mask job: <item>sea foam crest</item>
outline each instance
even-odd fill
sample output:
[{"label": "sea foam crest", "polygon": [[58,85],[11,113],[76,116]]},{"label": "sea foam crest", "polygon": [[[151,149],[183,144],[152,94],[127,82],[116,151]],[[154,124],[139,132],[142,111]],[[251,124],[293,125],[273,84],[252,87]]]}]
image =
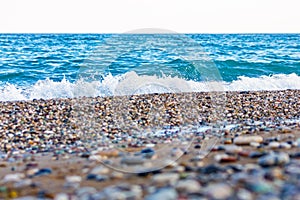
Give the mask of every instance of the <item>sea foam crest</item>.
[{"label": "sea foam crest", "polygon": [[163,93],[166,92],[208,92],[213,90],[226,91],[250,91],[273,90],[300,89],[300,77],[294,73],[286,75],[284,74],[279,74],[271,76],[262,76],[254,78],[242,76],[231,82],[218,82],[217,87],[214,86],[214,83],[204,82],[187,81],[176,77],[168,77],[138,76],[135,72],[130,72],[125,74],[116,76],[108,75],[101,81],[94,80],[86,81],[80,79],[75,82],[71,82],[64,78],[59,82],[48,79],[38,81],[33,85],[25,87],[7,83],[1,86],[0,87],[0,101],[10,101],[35,99],[70,98],[86,96],[89,97],[134,94]]}]

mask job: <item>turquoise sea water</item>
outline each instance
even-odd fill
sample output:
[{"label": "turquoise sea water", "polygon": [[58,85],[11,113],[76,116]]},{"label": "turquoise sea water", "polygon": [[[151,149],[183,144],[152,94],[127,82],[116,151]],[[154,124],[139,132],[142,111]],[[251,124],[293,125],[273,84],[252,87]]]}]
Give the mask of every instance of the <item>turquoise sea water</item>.
[{"label": "turquoise sea water", "polygon": [[[125,90],[132,86],[143,82],[152,83],[129,91],[136,93],[168,92],[168,88],[178,88],[172,91],[208,91],[207,82],[216,81],[222,83],[222,90],[261,90],[300,89],[300,34],[177,34],[78,34],[0,34],[0,100],[4,101],[40,98],[52,98],[86,96],[96,96],[117,95],[116,90]],[[183,82],[187,85],[188,89],[181,87]]]}]

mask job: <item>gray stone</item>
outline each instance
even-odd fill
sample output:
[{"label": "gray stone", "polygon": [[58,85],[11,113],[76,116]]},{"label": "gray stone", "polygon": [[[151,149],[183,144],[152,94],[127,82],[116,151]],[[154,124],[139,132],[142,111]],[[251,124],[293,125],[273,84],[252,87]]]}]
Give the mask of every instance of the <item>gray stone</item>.
[{"label": "gray stone", "polygon": [[122,158],[121,162],[122,164],[133,165],[139,165],[144,164],[145,160],[144,158],[137,156],[133,156],[131,157],[126,157]]},{"label": "gray stone", "polygon": [[214,199],[218,200],[221,199],[227,199],[231,197],[233,193],[233,192],[232,188],[227,184],[223,183],[213,183],[215,184],[210,184],[209,186],[205,188],[205,192],[208,197]]},{"label": "gray stone", "polygon": [[188,180],[182,180],[178,181],[178,182],[175,187],[177,191],[187,193],[195,193],[200,191],[201,187],[201,186],[198,181],[190,179],[186,179]]},{"label": "gray stone", "polygon": [[156,192],[145,197],[146,200],[161,200],[159,199],[164,200],[177,200],[178,196],[178,195],[175,189],[173,188],[163,188],[156,191]]},{"label": "gray stone", "polygon": [[281,153],[271,153],[266,155],[262,157],[258,160],[258,164],[262,166],[269,166],[282,165],[286,164],[290,162],[290,159],[288,154],[283,152],[279,152]]},{"label": "gray stone", "polygon": [[4,176],[3,181],[4,182],[17,182],[23,179],[25,176],[23,173],[16,173],[14,174],[8,174]]}]

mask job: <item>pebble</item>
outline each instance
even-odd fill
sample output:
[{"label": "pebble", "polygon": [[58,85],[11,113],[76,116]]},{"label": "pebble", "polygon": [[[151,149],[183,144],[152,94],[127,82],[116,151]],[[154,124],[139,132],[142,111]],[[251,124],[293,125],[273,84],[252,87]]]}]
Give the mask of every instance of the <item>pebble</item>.
[{"label": "pebble", "polygon": [[266,182],[262,180],[256,180],[252,181],[253,180],[246,182],[246,188],[251,191],[257,193],[270,193],[274,191],[274,187],[269,183]]},{"label": "pebble", "polygon": [[30,186],[32,184],[32,180],[30,179],[25,179],[21,180],[15,183],[14,186],[16,188],[20,188]]},{"label": "pebble", "polygon": [[106,175],[110,173],[110,169],[108,167],[102,166],[97,166],[91,170],[90,173],[91,174],[99,174]]},{"label": "pebble", "polygon": [[146,149],[142,149],[140,153],[141,153],[144,158],[150,159],[155,154],[155,150],[151,148],[144,148]]},{"label": "pebble", "polygon": [[6,162],[0,162],[0,167],[3,168],[8,166],[8,163]]},{"label": "pebble", "polygon": [[52,173],[52,169],[48,168],[41,168],[43,169],[39,169],[35,174],[35,176],[37,176],[48,175]]},{"label": "pebble", "polygon": [[54,199],[55,200],[69,200],[70,199],[68,195],[64,193],[60,193],[56,194],[56,195]]},{"label": "pebble", "polygon": [[175,187],[178,192],[189,193],[195,193],[200,191],[201,187],[201,185],[196,180],[188,179],[186,180],[182,180],[178,181]]},{"label": "pebble", "polygon": [[276,149],[280,147],[280,143],[278,142],[273,141],[275,142],[270,142],[268,145],[269,148]]},{"label": "pebble", "polygon": [[207,174],[214,174],[219,172],[223,172],[224,170],[222,167],[214,164],[209,165],[204,167],[202,167],[198,170],[200,173]]},{"label": "pebble", "polygon": [[166,184],[174,185],[179,178],[179,174],[177,173],[165,173],[163,174],[157,174],[152,177],[152,182],[153,180],[154,184],[159,185],[168,185]]},{"label": "pebble", "polygon": [[91,187],[83,187],[81,188],[80,188],[76,190],[76,194],[80,199],[84,199],[84,196],[87,197],[92,194],[96,193],[97,191],[95,188]]},{"label": "pebble", "polygon": [[239,146],[235,145],[226,145],[225,147],[225,151],[226,153],[235,154],[239,153],[243,151],[243,148]]},{"label": "pebble", "polygon": [[288,154],[283,152],[275,153],[272,152],[260,158],[259,157],[258,163],[259,165],[264,166],[269,166],[284,165],[290,162],[290,158]]},{"label": "pebble", "polygon": [[22,173],[17,173],[13,174],[9,174],[5,175],[3,179],[1,179],[5,182],[18,182],[22,180],[24,177],[25,179],[25,175]]},{"label": "pebble", "polygon": [[289,149],[293,146],[285,142],[282,143],[281,142],[279,147],[285,149]]},{"label": "pebble", "polygon": [[80,176],[67,176],[65,179],[67,185],[76,184],[81,182],[82,181],[82,177]]},{"label": "pebble", "polygon": [[156,192],[145,197],[146,200],[176,200],[178,199],[178,195],[175,189],[173,188],[162,188],[156,191]]},{"label": "pebble", "polygon": [[211,184],[205,188],[204,187],[205,192],[210,198],[218,200],[224,199],[228,199],[233,195],[233,191],[231,187],[227,184],[223,183],[215,183]]},{"label": "pebble", "polygon": [[238,195],[236,195],[239,200],[253,200],[254,198],[250,191],[246,190],[247,189],[240,188],[239,190],[238,188],[237,194]]},{"label": "pebble", "polygon": [[218,154],[214,157],[217,162],[222,162],[220,163],[225,162],[223,163],[228,162],[235,162],[237,161],[237,157],[228,155],[229,154]]},{"label": "pebble", "polygon": [[86,178],[88,180],[94,180],[100,182],[104,181],[109,180],[109,176],[105,175],[97,174],[88,174]]},{"label": "pebble", "polygon": [[258,148],[256,147],[259,147],[261,144],[259,142],[250,142],[250,146]]},{"label": "pebble", "polygon": [[263,142],[263,137],[259,136],[238,136],[240,137],[236,137],[234,140],[234,144],[241,145],[248,145],[252,142],[261,143]]},{"label": "pebble", "polygon": [[122,158],[121,162],[122,164],[133,165],[139,165],[144,164],[145,161],[144,158],[137,156],[132,156],[130,157],[126,157]]}]

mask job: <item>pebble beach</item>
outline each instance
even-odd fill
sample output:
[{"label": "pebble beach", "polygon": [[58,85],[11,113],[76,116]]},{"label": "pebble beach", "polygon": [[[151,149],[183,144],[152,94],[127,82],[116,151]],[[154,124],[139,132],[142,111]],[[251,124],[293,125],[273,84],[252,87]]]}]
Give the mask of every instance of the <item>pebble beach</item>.
[{"label": "pebble beach", "polygon": [[57,99],[36,99],[28,101],[4,101],[0,103],[0,199],[54,199],[58,200],[79,199],[149,199],[239,199],[243,200],[260,199],[300,199],[300,90],[282,90],[280,91],[249,91],[243,92],[158,94],[106,97]]}]

